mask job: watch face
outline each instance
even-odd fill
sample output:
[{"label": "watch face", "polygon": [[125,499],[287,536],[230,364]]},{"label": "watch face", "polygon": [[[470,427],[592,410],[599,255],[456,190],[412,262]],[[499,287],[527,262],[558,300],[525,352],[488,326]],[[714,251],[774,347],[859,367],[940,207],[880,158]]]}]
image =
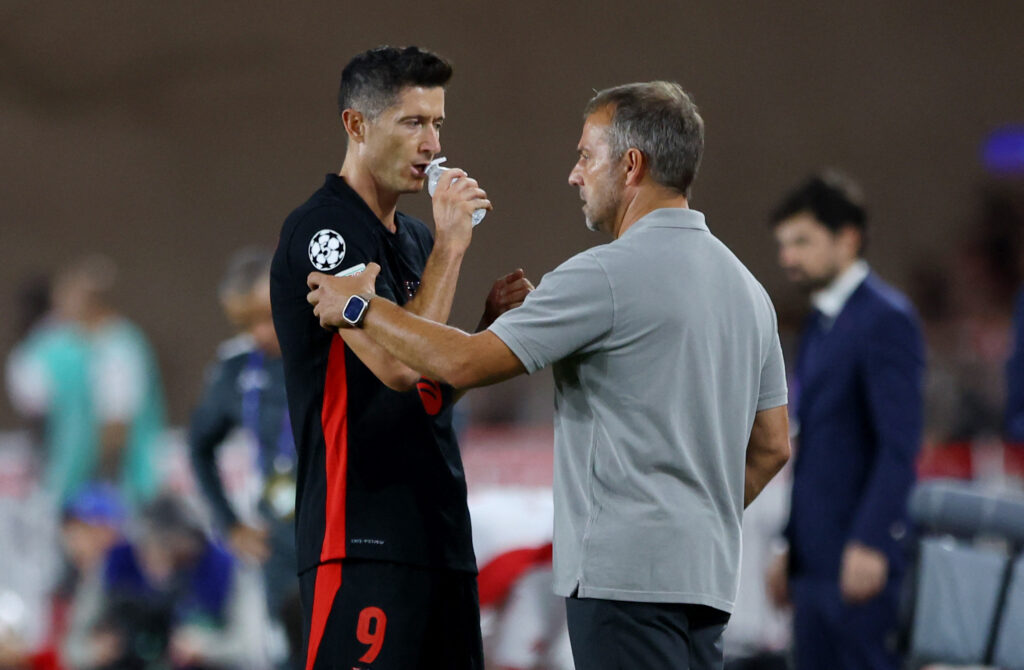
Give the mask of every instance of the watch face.
[{"label": "watch face", "polygon": [[351,296],[347,302],[344,309],[343,316],[348,323],[357,323],[361,316],[366,306],[367,302],[359,296]]}]

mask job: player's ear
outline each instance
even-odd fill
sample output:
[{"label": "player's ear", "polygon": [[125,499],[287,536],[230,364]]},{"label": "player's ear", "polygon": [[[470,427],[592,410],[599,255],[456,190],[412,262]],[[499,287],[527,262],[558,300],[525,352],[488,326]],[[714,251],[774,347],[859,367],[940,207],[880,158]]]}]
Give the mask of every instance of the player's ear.
[{"label": "player's ear", "polygon": [[342,121],[349,139],[356,142],[362,142],[365,137],[366,119],[362,113],[354,109],[349,108],[342,111]]}]

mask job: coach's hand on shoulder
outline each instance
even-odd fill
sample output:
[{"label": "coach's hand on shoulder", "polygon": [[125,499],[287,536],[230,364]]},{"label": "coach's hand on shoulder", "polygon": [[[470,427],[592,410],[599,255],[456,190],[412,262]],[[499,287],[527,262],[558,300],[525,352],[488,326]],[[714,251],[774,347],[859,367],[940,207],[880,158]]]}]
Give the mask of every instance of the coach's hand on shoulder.
[{"label": "coach's hand on shoulder", "polygon": [[523,304],[526,297],[534,288],[533,284],[525,276],[524,270],[520,268],[495,281],[486,299],[484,312],[477,327],[477,332],[485,330],[502,314]]},{"label": "coach's hand on shoulder", "polygon": [[468,248],[472,235],[472,213],[478,209],[492,210],[493,207],[484,190],[480,188],[478,182],[459,169],[453,168],[444,172],[438,181],[432,202],[436,236],[435,247],[452,248],[460,252]]},{"label": "coach's hand on shoulder", "polygon": [[840,589],[843,599],[850,603],[862,603],[878,595],[883,589],[887,581],[888,573],[888,559],[882,552],[857,542],[849,542],[845,548],[842,559],[840,579]]},{"label": "coach's hand on shoulder", "polygon": [[375,294],[375,282],[380,270],[379,264],[370,262],[365,270],[360,273],[344,277],[337,277],[318,272],[314,272],[308,275],[307,282],[310,291],[307,295],[307,300],[314,308],[314,315],[318,317],[322,327],[329,329],[337,329],[351,325],[343,319],[343,313],[347,302],[351,296],[358,295],[368,298]]}]

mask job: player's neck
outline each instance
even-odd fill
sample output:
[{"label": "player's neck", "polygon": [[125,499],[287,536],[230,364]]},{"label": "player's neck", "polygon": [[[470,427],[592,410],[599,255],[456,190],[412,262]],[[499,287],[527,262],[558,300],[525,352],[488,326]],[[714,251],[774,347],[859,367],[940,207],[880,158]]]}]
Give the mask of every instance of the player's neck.
[{"label": "player's neck", "polygon": [[665,208],[688,208],[688,202],[686,197],[671,189],[659,188],[641,188],[635,190],[631,195],[624,198],[621,207],[620,224],[614,232],[616,240],[620,237],[637,221],[653,211]]},{"label": "player's neck", "polygon": [[392,233],[396,232],[395,216],[399,194],[384,188],[376,182],[369,171],[361,168],[357,163],[346,158],[339,174],[369,207],[385,227]]}]

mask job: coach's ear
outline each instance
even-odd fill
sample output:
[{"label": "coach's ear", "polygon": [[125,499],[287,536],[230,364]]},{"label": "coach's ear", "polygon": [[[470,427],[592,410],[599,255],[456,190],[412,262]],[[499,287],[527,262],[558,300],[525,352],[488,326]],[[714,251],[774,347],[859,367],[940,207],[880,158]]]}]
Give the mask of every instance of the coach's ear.
[{"label": "coach's ear", "polygon": [[349,108],[342,111],[342,120],[347,134],[350,140],[361,143],[365,136],[365,129],[366,121],[364,115],[360,112],[354,109]]},{"label": "coach's ear", "polygon": [[638,186],[642,181],[649,168],[646,158],[642,152],[635,148],[631,147],[624,153],[623,160],[623,168],[625,172],[625,182],[627,186]]}]

